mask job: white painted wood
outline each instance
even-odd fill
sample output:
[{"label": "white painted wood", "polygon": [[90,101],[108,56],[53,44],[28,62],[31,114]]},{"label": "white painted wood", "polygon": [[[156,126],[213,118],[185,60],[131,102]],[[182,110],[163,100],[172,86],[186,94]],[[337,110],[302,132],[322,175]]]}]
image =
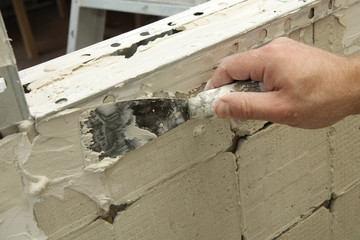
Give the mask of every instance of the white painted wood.
[{"label": "white painted wood", "polygon": [[208,1],[206,0],[189,0],[185,1],[173,0],[158,0],[154,1],[150,0],[141,1],[137,0],[101,0],[103,1],[95,0],[72,0],[68,39],[67,53],[85,47],[103,40],[105,20],[105,10],[109,10],[151,15],[162,16],[170,16],[186,10],[190,7]]},{"label": "white painted wood", "polygon": [[175,3],[175,4],[170,1],[159,2],[143,1],[118,0],[106,0],[102,1],[92,0],[81,0],[81,7],[85,7],[99,9],[119,11],[151,15],[164,16],[169,16],[180,12],[186,10],[190,7],[195,4],[185,4]]},{"label": "white painted wood", "polygon": [[[342,7],[328,9],[328,1],[315,0],[301,1],[237,1],[223,0],[209,2],[184,12],[136,30],[99,43],[20,73],[23,82],[28,84],[33,91],[26,95],[30,106],[31,113],[37,117],[42,117],[69,107],[80,107],[95,106],[101,104],[106,96],[112,95],[116,101],[145,95],[149,92],[157,93],[166,92],[189,92],[208,80],[212,73],[212,69],[224,57],[239,51],[257,47],[277,37],[283,36],[310,24],[341,9]],[[157,37],[157,41],[143,45],[130,57],[120,56],[123,52],[135,51],[136,45],[141,45],[147,39],[155,39]],[[171,29],[184,31],[161,38],[161,33],[170,33]],[[313,18],[308,17],[313,8],[315,13]],[[288,19],[292,19],[289,27]],[[263,37],[264,29],[266,33]]]}]

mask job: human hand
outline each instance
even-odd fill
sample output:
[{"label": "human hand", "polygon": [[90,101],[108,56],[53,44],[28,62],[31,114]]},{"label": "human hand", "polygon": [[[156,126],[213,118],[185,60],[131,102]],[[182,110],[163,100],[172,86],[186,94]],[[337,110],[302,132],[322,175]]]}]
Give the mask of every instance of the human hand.
[{"label": "human hand", "polygon": [[220,64],[204,89],[210,89],[230,83],[236,80],[245,80],[250,79],[264,82],[265,92],[258,93],[250,92],[241,92],[228,94],[218,99],[214,106],[214,112],[219,118],[248,119],[264,120],[302,128],[322,128],[330,125],[349,115],[360,113],[360,58],[339,56],[313,47],[308,46],[287,38],[278,38],[267,45],[257,49],[241,53],[225,58]]}]

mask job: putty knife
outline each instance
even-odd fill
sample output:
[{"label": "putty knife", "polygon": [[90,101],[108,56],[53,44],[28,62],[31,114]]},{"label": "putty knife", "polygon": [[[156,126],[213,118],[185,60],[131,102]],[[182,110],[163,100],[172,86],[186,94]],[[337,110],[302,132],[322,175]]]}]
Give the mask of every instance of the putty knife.
[{"label": "putty knife", "polygon": [[90,150],[97,153],[100,161],[106,157],[115,158],[141,146],[157,137],[189,120],[193,118],[200,118],[204,119],[214,117],[213,106],[216,99],[228,93],[237,91],[250,92],[257,92],[264,91],[263,84],[251,80],[247,80],[228,85],[199,93],[196,97],[187,99],[165,98],[159,98],[139,99],[105,104],[85,112],[81,115],[80,120],[81,134],[82,144],[86,151]]}]

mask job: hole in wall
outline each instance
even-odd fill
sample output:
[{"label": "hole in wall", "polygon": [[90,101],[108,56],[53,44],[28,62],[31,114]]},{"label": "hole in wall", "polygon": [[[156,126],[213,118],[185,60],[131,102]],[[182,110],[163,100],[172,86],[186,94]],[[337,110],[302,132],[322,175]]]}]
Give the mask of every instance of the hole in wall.
[{"label": "hole in wall", "polygon": [[328,3],[328,8],[330,11],[333,7],[333,0],[330,0]]},{"label": "hole in wall", "polygon": [[5,92],[7,88],[7,85],[5,79],[2,77],[0,77],[0,93]]},{"label": "hole in wall", "polygon": [[195,11],[194,16],[199,16],[203,15],[203,12],[196,12]]},{"label": "hole in wall", "polygon": [[133,44],[129,47],[118,50],[109,55],[114,56],[123,56],[126,58],[131,58],[136,52],[139,46],[144,46],[148,44],[148,43],[156,40],[157,39],[162,38],[166,36],[170,36],[178,33],[183,31],[185,29],[182,27],[178,27],[153,36],[149,36],[149,37]]},{"label": "hole in wall", "polygon": [[232,52],[237,52],[239,49],[239,43],[234,43],[232,46]]},{"label": "hole in wall", "polygon": [[268,33],[266,29],[262,29],[259,33],[259,40],[263,41],[267,36]]},{"label": "hole in wall", "polygon": [[113,95],[109,95],[107,96],[103,99],[103,103],[110,103],[115,102],[115,97]]},{"label": "hole in wall", "polygon": [[170,22],[166,25],[171,26],[175,26],[176,24],[177,23]]},{"label": "hole in wall", "polygon": [[284,30],[287,31],[291,28],[291,20],[292,22],[291,18],[289,18],[285,20],[284,25]]},{"label": "hole in wall", "polygon": [[57,100],[54,102],[57,104],[62,104],[67,102],[69,100],[66,98],[61,98]]},{"label": "hole in wall", "polygon": [[118,47],[122,44],[118,43],[113,43],[109,46],[114,47]]},{"label": "hole in wall", "polygon": [[312,8],[309,10],[308,17],[310,19],[312,19],[315,15],[315,10],[316,9]]},{"label": "hole in wall", "polygon": [[146,36],[150,35],[150,33],[146,31],[147,32],[142,32],[141,31],[140,36]]}]

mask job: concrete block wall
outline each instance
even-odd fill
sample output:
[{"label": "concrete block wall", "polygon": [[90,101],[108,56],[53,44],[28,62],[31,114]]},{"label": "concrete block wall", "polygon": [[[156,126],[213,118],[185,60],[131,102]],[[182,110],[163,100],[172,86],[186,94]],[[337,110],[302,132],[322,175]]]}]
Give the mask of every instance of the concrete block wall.
[{"label": "concrete block wall", "polygon": [[[0,139],[0,238],[21,239],[27,238],[44,239],[238,239],[246,240],[262,239],[334,239],[358,240],[360,236],[360,116],[351,116],[327,128],[316,130],[305,130],[259,121],[236,122],[231,120],[191,120],[119,158],[97,162],[87,158],[80,140],[79,119],[86,106],[76,106],[19,125],[19,132]],[[354,30],[360,21],[360,4],[355,1],[323,1],[322,6],[329,8],[347,6],[340,10],[286,33],[291,38],[337,53],[353,54],[360,49],[360,31]],[[200,68],[219,60],[224,53],[242,51],[245,46],[238,46],[234,49],[234,38],[228,42],[222,43],[209,55],[186,63]],[[212,73],[211,68],[199,73],[192,69],[193,76],[189,77],[187,72],[176,70],[179,80],[183,74],[184,80],[171,86],[185,86],[184,82],[197,82]],[[258,29],[246,33],[249,44],[246,48],[257,47]],[[171,65],[169,69],[156,71],[154,76],[171,73]],[[269,24],[260,28],[268,28],[268,41],[272,37]],[[150,86],[153,80],[149,76],[146,86]],[[191,90],[199,87],[194,83]],[[195,94],[190,91],[181,94]]]}]

